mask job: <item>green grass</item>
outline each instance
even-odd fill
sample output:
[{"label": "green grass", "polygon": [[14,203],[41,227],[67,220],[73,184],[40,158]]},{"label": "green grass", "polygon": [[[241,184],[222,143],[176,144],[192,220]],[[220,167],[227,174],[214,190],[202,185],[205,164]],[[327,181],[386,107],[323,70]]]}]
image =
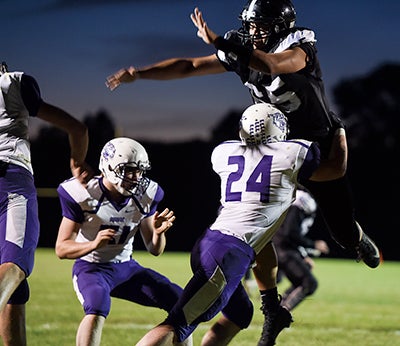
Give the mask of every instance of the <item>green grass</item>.
[{"label": "green grass", "polygon": [[[278,338],[277,345],[294,346],[391,346],[400,345],[400,262],[385,262],[377,269],[370,269],[353,261],[326,259],[316,259],[315,273],[319,281],[319,287],[315,294],[306,300],[293,311],[295,321],[290,329],[285,329]],[[31,298],[27,305],[27,334],[29,346],[75,346],[75,334],[83,313],[72,287],[71,274],[72,261],[58,259],[52,249],[37,249],[34,271],[29,280],[31,289]],[[102,346],[132,345],[144,335],[147,330],[165,318],[165,311],[140,306],[135,304],[115,299],[112,303],[112,309],[103,329]],[[190,276],[189,255],[185,253],[165,253],[159,257],[154,257],[144,252],[136,252],[135,257],[142,265],[152,267],[183,286]],[[250,327],[237,335],[230,345],[247,346],[256,345],[261,331],[262,319],[257,291],[253,291],[252,297],[255,308],[255,313]],[[206,323],[199,326],[194,335],[194,345],[199,345],[201,338],[211,323]],[[278,288],[282,292],[287,285],[287,281],[283,281]]]}]

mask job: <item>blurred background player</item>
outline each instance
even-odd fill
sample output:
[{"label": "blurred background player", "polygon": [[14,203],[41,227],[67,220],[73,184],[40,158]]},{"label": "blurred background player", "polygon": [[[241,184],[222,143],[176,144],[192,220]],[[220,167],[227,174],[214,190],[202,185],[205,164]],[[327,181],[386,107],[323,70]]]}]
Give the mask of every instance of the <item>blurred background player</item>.
[{"label": "blurred background player", "polygon": [[286,217],[281,226],[274,236],[273,241],[278,257],[278,284],[285,275],[292,285],[284,291],[282,298],[281,305],[291,311],[308,296],[312,295],[317,288],[318,282],[312,271],[314,266],[314,262],[311,257],[329,253],[329,248],[327,244],[324,240],[314,240],[306,236],[307,235],[315,220],[317,209],[317,204],[311,195],[306,191],[302,189],[298,189],[296,193],[296,198],[289,210]]},{"label": "blurred background player", "polygon": [[[132,258],[134,237],[139,230],[147,250],[156,257],[162,254],[166,245],[165,232],[172,226],[175,219],[174,213],[167,208],[160,213],[156,210],[165,193],[156,182],[146,177],[145,173],[151,168],[146,150],[140,143],[130,138],[120,137],[107,142],[101,152],[99,167],[103,175],[93,177],[85,187],[74,178],[61,183],[58,189],[63,215],[56,243],[56,255],[62,259],[75,259],[73,267],[73,283],[77,296],[83,307],[85,315],[81,322],[76,335],[76,346],[91,346],[100,345],[103,325],[111,307],[111,297],[123,299],[142,305],[155,307],[169,311],[178,299],[182,289],[162,275],[148,268],[144,268]],[[192,345],[191,336],[180,345]]]},{"label": "blurred background player", "polygon": [[34,262],[34,254],[39,240],[39,225],[37,197],[32,168],[29,138],[29,116],[37,117],[51,124],[68,133],[71,152],[70,166],[72,174],[83,182],[90,177],[91,171],[85,163],[85,159],[88,145],[88,138],[86,126],[61,109],[46,102],[41,98],[39,86],[34,78],[22,72],[8,72],[7,65],[3,62],[0,69],[0,207],[0,333],[4,346],[23,346],[27,344],[25,318],[25,307],[30,295],[27,279],[33,270]]},{"label": "blurred background player", "polygon": [[[213,169],[220,177],[221,207],[217,218],[198,240],[191,251],[191,264],[193,275],[185,287],[181,297],[169,313],[167,319],[149,332],[138,342],[137,346],[172,345],[183,340],[195,330],[199,324],[210,320],[221,311],[222,315],[206,333],[201,342],[201,346],[220,345],[227,345],[240,330],[249,327],[253,314],[253,306],[241,282],[248,268],[255,260],[255,256],[269,243],[285,217],[287,211],[294,199],[298,179],[309,177],[319,165],[319,150],[317,144],[304,140],[286,141],[287,129],[286,119],[283,113],[271,105],[263,103],[250,106],[244,111],[241,119],[240,134],[241,141],[236,140],[226,141],[214,148],[211,158]],[[266,314],[268,322],[263,334],[263,343],[269,346],[274,345],[276,337],[283,328],[289,327],[292,320],[290,312],[281,306],[276,292],[275,297],[271,296],[266,307]],[[272,265],[276,268],[276,259],[272,258]]]}]

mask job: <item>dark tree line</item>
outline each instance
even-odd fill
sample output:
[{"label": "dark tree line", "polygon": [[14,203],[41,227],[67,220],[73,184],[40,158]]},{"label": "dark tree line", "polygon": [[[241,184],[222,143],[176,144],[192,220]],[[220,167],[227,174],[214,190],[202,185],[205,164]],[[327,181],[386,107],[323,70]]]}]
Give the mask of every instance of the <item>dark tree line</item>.
[{"label": "dark tree line", "polygon": [[[346,125],[349,148],[349,176],[353,187],[357,218],[382,249],[384,258],[388,260],[400,260],[400,255],[395,247],[397,234],[396,204],[400,191],[396,160],[400,155],[400,88],[398,84],[400,77],[400,64],[384,64],[367,75],[359,78],[344,80],[334,88],[334,102]],[[242,110],[232,110],[216,122],[210,141],[195,140],[183,143],[157,143],[135,138],[147,148],[153,169],[147,174],[165,189],[165,198],[159,208],[168,207],[174,210],[177,216],[174,226],[168,233],[168,241],[167,250],[172,251],[189,251],[195,240],[214,219],[219,205],[219,180],[211,168],[210,155],[215,145],[224,140],[238,138],[238,123]],[[54,128],[43,128],[36,139],[32,142],[32,156],[37,187],[57,187],[60,182],[70,177],[68,139],[64,133]],[[92,167],[97,170],[100,151],[104,144],[114,137],[115,126],[111,116],[104,109],[94,114],[85,115],[84,121],[89,128],[90,144],[87,160]],[[61,216],[61,212],[57,198],[39,198],[41,226],[40,246],[54,247],[56,237]],[[348,257],[346,253],[336,245],[332,243],[326,231],[321,231],[322,223],[318,218],[312,231],[330,243],[333,257]],[[143,248],[138,235],[136,248]]]}]

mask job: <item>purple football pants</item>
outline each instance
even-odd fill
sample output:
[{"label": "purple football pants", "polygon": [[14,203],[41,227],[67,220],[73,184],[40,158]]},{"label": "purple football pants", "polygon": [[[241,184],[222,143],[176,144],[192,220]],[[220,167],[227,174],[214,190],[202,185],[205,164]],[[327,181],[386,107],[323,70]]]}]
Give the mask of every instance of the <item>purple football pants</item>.
[{"label": "purple football pants", "polygon": [[[11,262],[19,266],[25,273],[27,278],[31,274],[34,264],[34,253],[38,243],[39,235],[39,225],[37,195],[32,174],[24,168],[17,165],[1,163],[0,174],[0,260],[1,264]],[[29,298],[29,287],[26,278],[16,290],[8,303],[15,304],[23,304],[27,302]]]},{"label": "purple football pants", "polygon": [[78,298],[81,303],[86,314],[93,314],[107,317],[110,311],[111,303],[111,297],[114,297],[130,301],[141,305],[160,308],[168,312],[176,302],[183,289],[173,283],[167,278],[159,273],[151,269],[142,267],[139,263],[132,259],[128,261],[120,263],[93,263],[78,259],[75,262],[73,268],[73,284]]},{"label": "purple football pants", "polygon": [[191,254],[191,264],[193,276],[186,286],[178,302],[172,309],[164,323],[173,326],[179,342],[185,340],[197,327],[199,323],[211,320],[216,315],[221,312],[231,321],[243,329],[249,327],[253,314],[253,306],[241,282],[243,277],[255,258],[255,253],[249,245],[237,238],[223,234],[218,231],[207,230],[204,234],[196,243]]}]

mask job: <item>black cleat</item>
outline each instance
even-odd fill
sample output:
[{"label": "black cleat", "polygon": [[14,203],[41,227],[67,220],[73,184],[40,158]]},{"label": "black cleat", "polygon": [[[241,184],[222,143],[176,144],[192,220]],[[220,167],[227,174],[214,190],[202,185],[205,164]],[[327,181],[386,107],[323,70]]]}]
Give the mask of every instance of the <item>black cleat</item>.
[{"label": "black cleat", "polygon": [[375,244],[362,230],[359,224],[356,222],[358,228],[361,234],[361,239],[356,249],[358,256],[357,260],[359,263],[362,259],[365,264],[371,268],[377,268],[381,262],[380,253],[378,248]]},{"label": "black cleat", "polygon": [[279,306],[278,311],[273,314],[265,314],[265,318],[261,337],[257,345],[258,346],[271,346],[275,345],[275,341],[280,332],[285,328],[288,328],[293,321],[291,313],[284,307]]}]

